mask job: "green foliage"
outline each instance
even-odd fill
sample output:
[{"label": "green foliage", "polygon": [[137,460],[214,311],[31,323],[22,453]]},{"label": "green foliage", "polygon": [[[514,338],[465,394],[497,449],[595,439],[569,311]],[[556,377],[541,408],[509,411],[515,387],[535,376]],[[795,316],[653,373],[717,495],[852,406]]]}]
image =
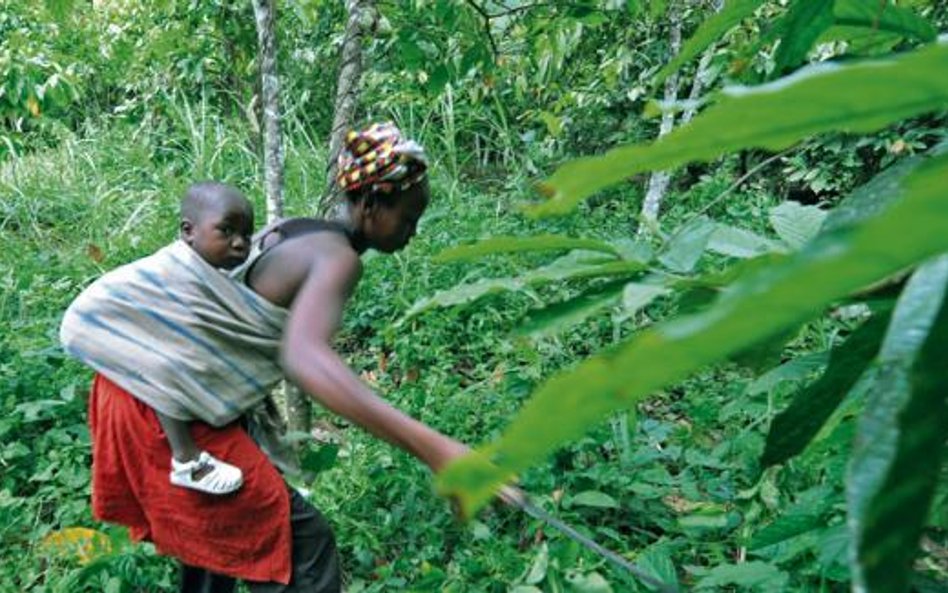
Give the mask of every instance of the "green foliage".
[{"label": "green foliage", "polygon": [[834,19],[833,10],[836,0],[813,0],[811,1],[797,1],[791,5],[786,16],[782,20],[780,24],[781,30],[780,41],[774,57],[774,72],[781,75],[801,64],[812,46],[822,33],[830,27]]},{"label": "green foliage", "polygon": [[[365,256],[366,271],[345,321],[338,348],[361,377],[409,413],[467,442],[502,439],[481,451],[486,484],[500,463],[527,464],[502,430],[539,385],[547,412],[529,433],[538,448],[519,478],[538,504],[663,581],[691,590],[843,591],[859,573],[873,589],[911,580],[920,592],[943,583],[945,474],[935,475],[939,365],[944,353],[944,309],[898,366],[869,361],[873,338],[903,286],[901,266],[942,248],[944,157],[918,157],[945,139],[944,44],[921,47],[948,25],[948,14],[939,3],[836,0],[828,28],[825,3],[730,1],[714,16],[705,3],[604,1],[575,3],[399,2],[384,4],[368,38],[359,120],[392,119],[429,148],[435,198],[410,249],[393,258]],[[236,182],[260,205],[256,40],[249,2],[6,2],[0,20],[0,154],[0,408],[0,591],[173,591],[174,566],[148,546],[130,543],[122,530],[93,522],[88,508],[89,445],[83,417],[88,372],[59,354],[54,332],[68,299],[99,273],[151,251],[173,236],[176,196],[196,177]],[[495,508],[465,525],[454,525],[446,505],[430,494],[429,475],[412,460],[334,418],[319,418],[332,443],[308,451],[303,462],[316,476],[302,485],[335,526],[351,593],[401,591],[491,592],[649,591],[533,519]],[[280,4],[278,19],[290,213],[307,214],[324,185],[324,158],[345,9],[341,3],[314,1]],[[624,182],[558,219],[523,220],[517,207],[541,172],[572,158],[654,138],[659,123],[640,114],[666,74],[677,70],[686,90],[695,57],[713,46],[698,120],[730,110],[731,116],[671,144],[660,163],[652,146],[640,165],[619,159],[607,173]],[[653,241],[631,239],[642,179],[628,173],[713,158],[678,171]],[[76,532],[108,541],[91,559],[44,544]],[[667,40],[672,15],[693,35],[669,62]],[[838,60],[759,87],[733,87],[771,79],[808,61]],[[767,146],[778,137],[781,146],[802,142],[777,156],[738,146]],[[547,456],[563,425],[576,437]],[[939,205],[926,216],[906,207],[920,200]],[[889,270],[899,276],[862,290]],[[892,321],[890,339],[908,331]],[[603,362],[604,375],[582,373]]]},{"label": "green foliage", "polygon": [[[642,171],[672,168],[691,161],[705,161],[734,150],[751,147],[779,150],[813,134],[837,130],[868,133],[906,117],[942,109],[948,100],[948,85],[939,74],[948,62],[948,43],[940,43],[887,60],[834,66],[813,66],[787,79],[757,88],[734,88],[689,125],[675,130],[660,141],[648,146],[631,146],[615,149],[600,157],[586,157],[561,166],[544,184],[550,200],[532,208],[536,214],[564,213],[573,207],[578,201],[611,184]],[[855,102],[852,93],[859,93]]]},{"label": "green foliage", "polygon": [[812,385],[801,391],[787,408],[774,418],[761,461],[764,466],[781,463],[802,451],[857,382],[876,355],[889,319],[888,315],[876,315],[851,335],[844,344],[830,352],[829,363],[823,375]]},{"label": "green foliage", "polygon": [[771,210],[769,214],[770,222],[778,235],[787,245],[794,249],[799,249],[816,236],[826,215],[824,211],[814,207],[802,206],[795,202],[786,202]]},{"label": "green foliage", "polygon": [[551,235],[530,237],[492,237],[471,245],[454,247],[447,249],[438,255],[434,260],[441,262],[471,260],[486,255],[505,253],[580,249],[618,255],[616,248],[608,243],[589,239],[581,239]]},{"label": "green foliage", "polygon": [[836,0],[833,11],[836,25],[840,27],[857,27],[877,32],[881,31],[898,36],[926,42],[934,41],[937,35],[937,31],[928,20],[922,18],[910,8],[898,6],[894,3],[859,0]]},{"label": "green foliage", "polygon": [[655,83],[658,84],[688,61],[693,59],[699,55],[709,46],[744,19],[752,15],[765,2],[762,0],[728,0],[722,10],[705,21],[683,46],[680,52],[675,56],[656,74]]},{"label": "green foliage", "polygon": [[[495,466],[485,466],[485,457],[473,456],[452,466],[441,476],[443,486],[456,493],[470,509],[485,503],[496,485],[545,455],[553,446],[578,435],[608,412],[630,405],[653,390],[784,329],[807,320],[838,298],[948,248],[946,220],[938,214],[940,202],[935,180],[948,172],[948,157],[939,156],[920,166],[903,180],[903,198],[882,214],[856,227],[836,227],[790,259],[739,279],[707,312],[671,322],[658,329],[643,332],[614,352],[588,359],[574,369],[546,382],[513,422],[499,442],[487,449]],[[554,428],[548,424],[549,417],[564,418]],[[880,245],[885,245],[884,257],[880,257]]]},{"label": "green foliage", "polygon": [[941,367],[937,361],[945,352],[948,318],[948,301],[945,297],[948,286],[948,257],[942,256],[917,268],[899,299],[879,354],[879,368],[867,397],[866,407],[860,420],[847,482],[848,514],[857,560],[854,564],[854,584],[869,591],[905,591],[908,586],[910,567],[934,492],[944,445],[944,429],[948,422],[948,404],[943,386],[937,385]]}]

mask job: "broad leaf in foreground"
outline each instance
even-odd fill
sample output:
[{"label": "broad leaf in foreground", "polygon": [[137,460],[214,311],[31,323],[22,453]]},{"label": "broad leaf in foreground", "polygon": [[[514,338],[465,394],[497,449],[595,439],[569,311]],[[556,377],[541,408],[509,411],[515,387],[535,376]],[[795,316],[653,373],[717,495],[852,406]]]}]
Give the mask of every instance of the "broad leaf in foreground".
[{"label": "broad leaf in foreground", "polygon": [[933,41],[936,37],[936,31],[931,23],[908,8],[896,6],[888,1],[881,2],[877,0],[836,0],[833,11],[836,25],[847,27],[859,27],[883,32],[927,42]]},{"label": "broad leaf in foreground", "polygon": [[778,415],[772,423],[760,465],[767,466],[783,462],[801,452],[820,429],[839,404],[856,383],[877,354],[888,323],[888,315],[876,315],[850,335],[845,342],[831,352],[828,366],[822,376],[814,383],[797,394],[789,407]]},{"label": "broad leaf in foreground", "polygon": [[645,171],[672,169],[689,162],[706,161],[740,149],[757,148],[776,151],[786,148],[807,137],[828,131],[872,132],[892,123],[915,115],[945,109],[948,100],[948,42],[940,42],[890,59],[860,62],[843,65],[827,63],[804,68],[792,75],[758,87],[735,87],[725,90],[721,99],[685,126],[678,128],[652,144],[619,147],[601,156],[579,158],[563,165],[539,188],[551,198],[530,208],[531,213],[542,215],[567,213],[580,201],[601,189]]},{"label": "broad leaf in foreground", "polygon": [[799,252],[736,280],[707,311],[679,318],[644,331],[624,343],[553,377],[540,386],[497,442],[450,465],[439,477],[441,489],[457,495],[467,513],[485,503],[499,485],[549,454],[556,446],[578,437],[610,413],[631,406],[655,390],[810,319],[835,300],[948,249],[948,196],[939,188],[948,173],[948,156],[943,155],[923,161],[903,182],[902,197],[880,214],[854,227],[838,226],[834,232],[822,234]]},{"label": "broad leaf in foreground", "polygon": [[948,423],[948,401],[944,384],[944,358],[948,345],[948,256],[943,255],[919,268],[907,284],[897,303],[879,355],[879,370],[869,391],[865,408],[860,419],[847,481],[848,523],[854,543],[850,561],[856,591],[898,593],[908,590],[911,564],[935,489]]},{"label": "broad leaf in foreground", "polygon": [[782,26],[784,30],[774,56],[774,69],[777,74],[782,74],[791,68],[799,65],[804,59],[818,37],[833,24],[833,14],[834,0],[796,0],[790,7],[786,15],[778,26]]}]

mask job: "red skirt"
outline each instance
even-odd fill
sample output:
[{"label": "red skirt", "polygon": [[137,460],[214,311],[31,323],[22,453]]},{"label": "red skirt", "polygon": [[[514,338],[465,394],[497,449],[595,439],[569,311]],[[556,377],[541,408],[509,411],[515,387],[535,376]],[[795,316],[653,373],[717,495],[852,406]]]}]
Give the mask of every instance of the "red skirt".
[{"label": "red skirt", "polygon": [[172,556],[187,564],[244,580],[289,583],[291,571],[291,534],[289,496],[284,480],[267,458],[237,422],[219,429],[200,422],[191,422],[191,433],[198,447],[242,469],[245,483],[236,493],[224,496],[211,495],[172,485],[169,479],[171,454],[170,447],[153,410],[104,376],[96,374],[89,401],[89,419],[93,450],[92,481],[92,511],[97,519],[129,526],[132,539],[152,541],[159,553]]}]

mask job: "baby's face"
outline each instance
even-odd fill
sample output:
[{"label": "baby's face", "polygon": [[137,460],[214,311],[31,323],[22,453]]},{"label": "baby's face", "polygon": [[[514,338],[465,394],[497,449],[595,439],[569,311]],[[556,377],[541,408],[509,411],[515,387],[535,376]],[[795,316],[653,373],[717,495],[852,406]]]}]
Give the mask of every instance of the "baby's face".
[{"label": "baby's face", "polygon": [[236,200],[223,200],[218,203],[207,206],[197,221],[192,222],[189,230],[185,230],[184,239],[205,261],[218,268],[231,269],[243,263],[249,255],[250,241],[254,225],[253,212],[249,205]]}]

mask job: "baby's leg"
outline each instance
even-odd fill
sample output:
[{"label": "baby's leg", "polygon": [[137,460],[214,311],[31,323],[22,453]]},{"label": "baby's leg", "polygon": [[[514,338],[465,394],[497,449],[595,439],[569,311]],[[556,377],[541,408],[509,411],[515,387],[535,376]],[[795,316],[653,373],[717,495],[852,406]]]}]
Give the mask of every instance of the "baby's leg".
[{"label": "baby's leg", "polygon": [[199,450],[191,437],[189,427],[187,422],[175,419],[156,411],[156,415],[168,440],[172,453],[173,458],[177,461],[182,462],[193,461],[197,459],[201,451]]},{"label": "baby's leg", "polygon": [[212,494],[226,494],[236,491],[243,483],[241,469],[219,460],[198,448],[193,439],[187,422],[172,418],[156,411],[156,415],[168,440],[172,453],[170,477],[172,484]]}]

